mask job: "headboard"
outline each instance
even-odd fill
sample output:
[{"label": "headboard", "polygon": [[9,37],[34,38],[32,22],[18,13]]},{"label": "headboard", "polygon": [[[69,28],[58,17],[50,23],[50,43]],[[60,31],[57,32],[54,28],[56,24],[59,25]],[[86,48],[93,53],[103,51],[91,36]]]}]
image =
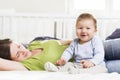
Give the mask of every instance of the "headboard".
[{"label": "headboard", "polygon": [[[32,40],[34,38],[38,36],[49,36],[61,39],[72,39],[76,37],[75,29],[76,17],[63,15],[52,15],[34,14],[30,14],[14,13],[15,14],[11,14],[3,15],[5,14],[0,14],[0,38],[10,38],[15,40],[19,42],[28,42]],[[103,40],[109,35],[117,28],[120,28],[119,26],[120,24],[120,18],[99,18],[99,17],[97,18],[98,24],[98,34]]]}]

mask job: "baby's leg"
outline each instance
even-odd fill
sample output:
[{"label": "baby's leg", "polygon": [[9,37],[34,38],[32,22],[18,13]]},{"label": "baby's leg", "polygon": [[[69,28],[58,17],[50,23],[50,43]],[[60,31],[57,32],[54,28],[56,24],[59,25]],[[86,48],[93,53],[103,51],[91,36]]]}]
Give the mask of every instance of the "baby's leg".
[{"label": "baby's leg", "polygon": [[70,67],[74,67],[73,63],[69,62],[67,63],[63,66],[57,66],[50,62],[46,62],[44,66],[45,70],[51,72],[57,72],[58,71],[63,72],[67,72]]},{"label": "baby's leg", "polygon": [[44,66],[45,70],[51,72],[57,72],[59,70],[57,66],[50,62],[46,62]]},{"label": "baby's leg", "polygon": [[75,70],[79,71],[77,70],[83,68],[82,64],[79,63],[67,62],[65,65],[60,67],[59,65],[59,71],[63,72],[67,72],[72,73],[70,72],[75,73],[79,73],[73,70],[77,69]]},{"label": "baby's leg", "polygon": [[91,73],[95,74],[100,73],[107,73],[108,72],[106,67],[104,66],[99,65],[89,68],[84,68],[79,70],[80,73]]},{"label": "baby's leg", "polygon": [[72,74],[76,74],[80,73],[80,69],[83,69],[83,67],[81,63],[73,63],[73,67],[70,67],[68,71],[68,73]]},{"label": "baby's leg", "polygon": [[85,73],[91,73],[95,74],[100,73],[104,73],[108,72],[106,67],[99,65],[89,68],[70,68],[69,73],[72,74]]},{"label": "baby's leg", "polygon": [[72,62],[68,62],[63,66],[59,66],[59,71],[62,72],[66,72],[71,68],[69,67],[74,67],[74,64]]}]

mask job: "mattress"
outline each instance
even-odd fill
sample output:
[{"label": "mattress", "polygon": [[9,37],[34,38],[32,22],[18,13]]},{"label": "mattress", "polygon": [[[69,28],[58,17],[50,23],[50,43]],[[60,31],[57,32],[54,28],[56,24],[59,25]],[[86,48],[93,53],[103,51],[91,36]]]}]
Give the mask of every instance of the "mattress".
[{"label": "mattress", "polygon": [[120,80],[120,74],[116,73],[117,72],[110,73],[106,73],[92,74],[87,73],[79,74],[69,74],[65,72],[54,72],[40,71],[0,71],[0,80]]}]

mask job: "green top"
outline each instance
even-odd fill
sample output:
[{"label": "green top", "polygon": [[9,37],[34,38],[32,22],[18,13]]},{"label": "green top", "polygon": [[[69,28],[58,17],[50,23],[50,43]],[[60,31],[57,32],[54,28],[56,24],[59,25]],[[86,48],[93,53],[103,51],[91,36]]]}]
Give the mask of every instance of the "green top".
[{"label": "green top", "polygon": [[47,41],[35,41],[31,43],[30,44],[28,48],[30,50],[41,48],[43,48],[43,49],[42,53],[39,54],[35,56],[33,56],[25,60],[24,60],[21,62],[27,69],[32,70],[44,70],[44,64],[49,61],[50,63],[51,61],[54,65],[55,63],[61,56],[61,55],[63,52],[68,46],[69,45],[64,46],[66,45],[62,45],[57,41],[59,40],[49,40]]}]

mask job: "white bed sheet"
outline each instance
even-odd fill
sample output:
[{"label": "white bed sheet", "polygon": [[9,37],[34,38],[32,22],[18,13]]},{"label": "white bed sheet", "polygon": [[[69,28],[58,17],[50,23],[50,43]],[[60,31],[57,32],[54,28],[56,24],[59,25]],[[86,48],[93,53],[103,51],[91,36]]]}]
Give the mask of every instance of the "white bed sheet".
[{"label": "white bed sheet", "polygon": [[63,72],[65,73],[61,72],[53,72],[39,71],[0,71],[0,80],[120,80],[120,74],[113,72],[115,73],[107,73],[93,74],[86,74],[88,73],[80,74],[70,74]]}]

